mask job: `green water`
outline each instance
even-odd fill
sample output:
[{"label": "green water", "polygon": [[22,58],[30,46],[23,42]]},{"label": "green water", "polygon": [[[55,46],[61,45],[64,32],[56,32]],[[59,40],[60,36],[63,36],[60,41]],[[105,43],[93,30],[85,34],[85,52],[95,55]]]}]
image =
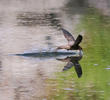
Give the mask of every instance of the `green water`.
[{"label": "green water", "polygon": [[81,45],[82,45],[84,53],[83,59],[79,62],[82,66],[83,74],[81,78],[78,78],[75,72],[74,68],[71,69],[65,72],[63,72],[57,73],[57,79],[51,79],[48,81],[54,84],[52,87],[51,94],[51,96],[47,99],[52,100],[52,99],[55,100],[110,100],[110,43],[109,45],[110,37],[110,17],[104,16],[103,16],[97,11],[93,9],[89,9],[87,14],[84,15],[81,21],[80,25],[78,25],[77,31],[85,30],[85,33],[83,41]]}]

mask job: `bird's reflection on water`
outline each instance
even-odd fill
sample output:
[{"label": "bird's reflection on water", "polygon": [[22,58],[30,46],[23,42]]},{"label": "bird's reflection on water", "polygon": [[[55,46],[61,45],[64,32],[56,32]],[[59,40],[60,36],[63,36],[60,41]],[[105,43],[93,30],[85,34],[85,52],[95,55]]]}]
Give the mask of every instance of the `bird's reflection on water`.
[{"label": "bird's reflection on water", "polygon": [[76,72],[79,79],[82,75],[82,69],[80,64],[79,63],[79,62],[82,58],[83,55],[80,54],[81,52],[80,53],[76,52],[63,52],[59,51],[61,52],[45,52],[31,53],[17,54],[15,55],[20,56],[35,58],[42,60],[44,59],[48,60],[51,59],[55,59],[59,61],[66,62],[68,63],[64,66],[63,71],[65,71],[73,67],[74,66]]},{"label": "bird's reflection on water", "polygon": [[76,72],[78,77],[80,78],[82,75],[82,69],[80,63],[79,65],[79,60],[83,59],[82,58],[82,56],[76,56],[78,57],[71,56],[69,57],[67,57],[63,59],[57,59],[57,60],[65,62],[66,62],[68,63],[64,66],[63,71],[65,71],[73,67],[74,66]]}]

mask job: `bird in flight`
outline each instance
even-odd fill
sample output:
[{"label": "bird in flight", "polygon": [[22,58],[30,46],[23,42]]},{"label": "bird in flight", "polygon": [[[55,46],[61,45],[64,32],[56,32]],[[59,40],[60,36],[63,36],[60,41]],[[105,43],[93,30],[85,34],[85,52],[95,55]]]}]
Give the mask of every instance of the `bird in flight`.
[{"label": "bird in flight", "polygon": [[83,37],[81,36],[83,35],[78,35],[78,37],[77,37],[75,41],[75,39],[72,35],[71,33],[70,33],[66,30],[62,28],[61,30],[63,31],[64,36],[67,40],[68,41],[68,45],[64,45],[57,47],[57,49],[61,49],[72,50],[82,50],[82,49],[79,45],[81,42]]}]

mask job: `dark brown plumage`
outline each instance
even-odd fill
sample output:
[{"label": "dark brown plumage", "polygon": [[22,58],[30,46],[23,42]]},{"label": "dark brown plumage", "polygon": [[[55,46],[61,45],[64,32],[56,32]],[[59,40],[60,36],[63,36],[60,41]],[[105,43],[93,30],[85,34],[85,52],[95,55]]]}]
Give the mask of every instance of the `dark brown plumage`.
[{"label": "dark brown plumage", "polygon": [[81,60],[82,56],[76,57],[72,56],[74,57],[68,57],[64,59],[56,59],[64,62],[66,62],[68,63],[64,66],[63,71],[65,71],[69,69],[74,66],[76,72],[79,79],[82,75],[82,69],[80,63],[79,65],[79,60]]},{"label": "dark brown plumage", "polygon": [[78,36],[75,41],[74,37],[70,34],[72,33],[70,33],[66,30],[62,28],[63,33],[68,42],[68,45],[60,46],[56,49],[61,49],[74,50],[82,50],[82,49],[79,45],[81,42],[83,37],[81,36],[83,35],[78,35]]}]

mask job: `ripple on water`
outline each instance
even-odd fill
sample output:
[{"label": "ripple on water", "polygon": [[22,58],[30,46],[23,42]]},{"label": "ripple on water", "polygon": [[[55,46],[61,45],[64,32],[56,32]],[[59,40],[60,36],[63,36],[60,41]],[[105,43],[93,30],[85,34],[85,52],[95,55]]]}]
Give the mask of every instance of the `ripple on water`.
[{"label": "ripple on water", "polygon": [[110,70],[110,68],[105,68],[106,70]]},{"label": "ripple on water", "polygon": [[63,88],[63,90],[65,90],[70,91],[74,89],[70,88]]},{"label": "ripple on water", "polygon": [[20,26],[38,26],[36,25],[45,26],[60,27],[61,27],[61,23],[59,19],[59,13],[53,12],[44,13],[32,12],[20,12],[17,16],[17,25]]},{"label": "ripple on water", "polygon": [[94,66],[98,66],[98,64],[94,64]]},{"label": "ripple on water", "polygon": [[41,99],[44,100],[48,100],[45,98]]}]

